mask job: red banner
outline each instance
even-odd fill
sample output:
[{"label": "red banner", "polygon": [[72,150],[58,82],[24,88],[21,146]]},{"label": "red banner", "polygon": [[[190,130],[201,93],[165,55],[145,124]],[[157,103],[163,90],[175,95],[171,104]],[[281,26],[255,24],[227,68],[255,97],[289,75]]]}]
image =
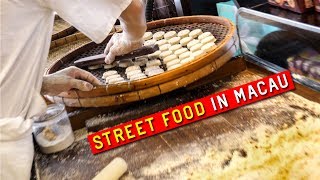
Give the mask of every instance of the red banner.
[{"label": "red banner", "polygon": [[88,140],[93,154],[97,154],[132,142],[167,131],[171,130],[175,128],[189,124],[233,109],[259,101],[295,89],[293,81],[289,71],[285,71],[278,74],[275,74],[253,82],[246,84],[221,92],[172,108],[132,121],[88,135]]}]

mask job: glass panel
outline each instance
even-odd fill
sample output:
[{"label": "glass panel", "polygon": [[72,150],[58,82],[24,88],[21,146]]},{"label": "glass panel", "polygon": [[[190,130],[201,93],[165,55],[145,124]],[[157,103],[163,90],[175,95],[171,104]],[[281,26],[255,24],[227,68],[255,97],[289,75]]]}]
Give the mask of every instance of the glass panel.
[{"label": "glass panel", "polygon": [[237,23],[241,44],[243,54],[251,57],[256,61],[261,64],[261,63],[276,71],[278,70],[288,69],[292,72],[294,77],[298,80],[304,79],[303,84],[319,87],[320,77],[320,28],[316,26],[312,26],[275,16],[244,8],[240,8],[237,19]]}]

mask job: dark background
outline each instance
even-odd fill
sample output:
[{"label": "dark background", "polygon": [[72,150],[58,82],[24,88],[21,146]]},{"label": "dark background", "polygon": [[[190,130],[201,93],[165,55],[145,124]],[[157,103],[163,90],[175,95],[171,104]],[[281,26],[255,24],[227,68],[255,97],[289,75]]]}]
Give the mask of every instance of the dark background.
[{"label": "dark background", "polygon": [[[240,5],[240,7],[244,7],[251,8],[258,11],[277,16],[308,24],[315,26],[320,26],[320,13],[313,11],[302,14],[295,13],[290,11],[269,5],[266,0],[232,0]],[[216,5],[216,3],[222,2],[226,2],[228,0],[181,0],[181,4],[183,9],[184,16],[197,15],[218,15]],[[153,20],[163,19],[165,18],[176,17],[178,16],[176,10],[174,0],[153,0],[154,2],[153,10],[152,14]]]},{"label": "dark background", "polygon": [[216,5],[216,3],[222,2],[226,2],[227,1],[215,0],[181,0],[184,1],[190,1],[190,6],[191,4],[190,10],[192,15],[218,15]]},{"label": "dark background", "polygon": [[[227,0],[181,0],[182,8],[183,6],[183,11],[185,16],[192,15],[218,15],[216,5],[216,3],[229,1]],[[175,17],[177,16],[174,0],[154,0],[154,5],[153,18],[154,20],[166,18]],[[267,0],[238,0],[239,3],[241,7],[252,7],[256,6],[260,4],[267,3]]]}]

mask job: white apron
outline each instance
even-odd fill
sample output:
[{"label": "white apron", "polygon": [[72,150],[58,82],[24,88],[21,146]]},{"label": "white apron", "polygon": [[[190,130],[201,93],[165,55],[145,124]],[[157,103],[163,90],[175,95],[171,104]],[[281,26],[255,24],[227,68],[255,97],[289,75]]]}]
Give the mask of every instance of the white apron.
[{"label": "white apron", "polygon": [[111,30],[116,20],[132,1],[130,0],[1,0],[1,9],[0,14],[1,18],[0,71],[0,179],[29,179],[33,157],[32,126],[33,118],[40,115],[45,111],[46,105],[40,94],[42,79],[49,50],[55,11],[60,16],[97,43],[102,42]]}]

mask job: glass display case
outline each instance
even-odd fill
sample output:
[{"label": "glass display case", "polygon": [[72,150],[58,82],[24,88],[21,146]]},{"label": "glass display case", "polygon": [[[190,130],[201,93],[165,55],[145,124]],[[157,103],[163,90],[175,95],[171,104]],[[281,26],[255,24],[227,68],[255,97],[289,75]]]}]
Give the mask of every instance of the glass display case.
[{"label": "glass display case", "polygon": [[320,92],[320,27],[315,25],[306,24],[285,18],[245,8],[240,8],[238,12],[237,19],[238,34],[240,38],[240,45],[242,53],[248,61],[263,67],[272,72],[279,72],[288,69],[291,71],[295,81]]}]

